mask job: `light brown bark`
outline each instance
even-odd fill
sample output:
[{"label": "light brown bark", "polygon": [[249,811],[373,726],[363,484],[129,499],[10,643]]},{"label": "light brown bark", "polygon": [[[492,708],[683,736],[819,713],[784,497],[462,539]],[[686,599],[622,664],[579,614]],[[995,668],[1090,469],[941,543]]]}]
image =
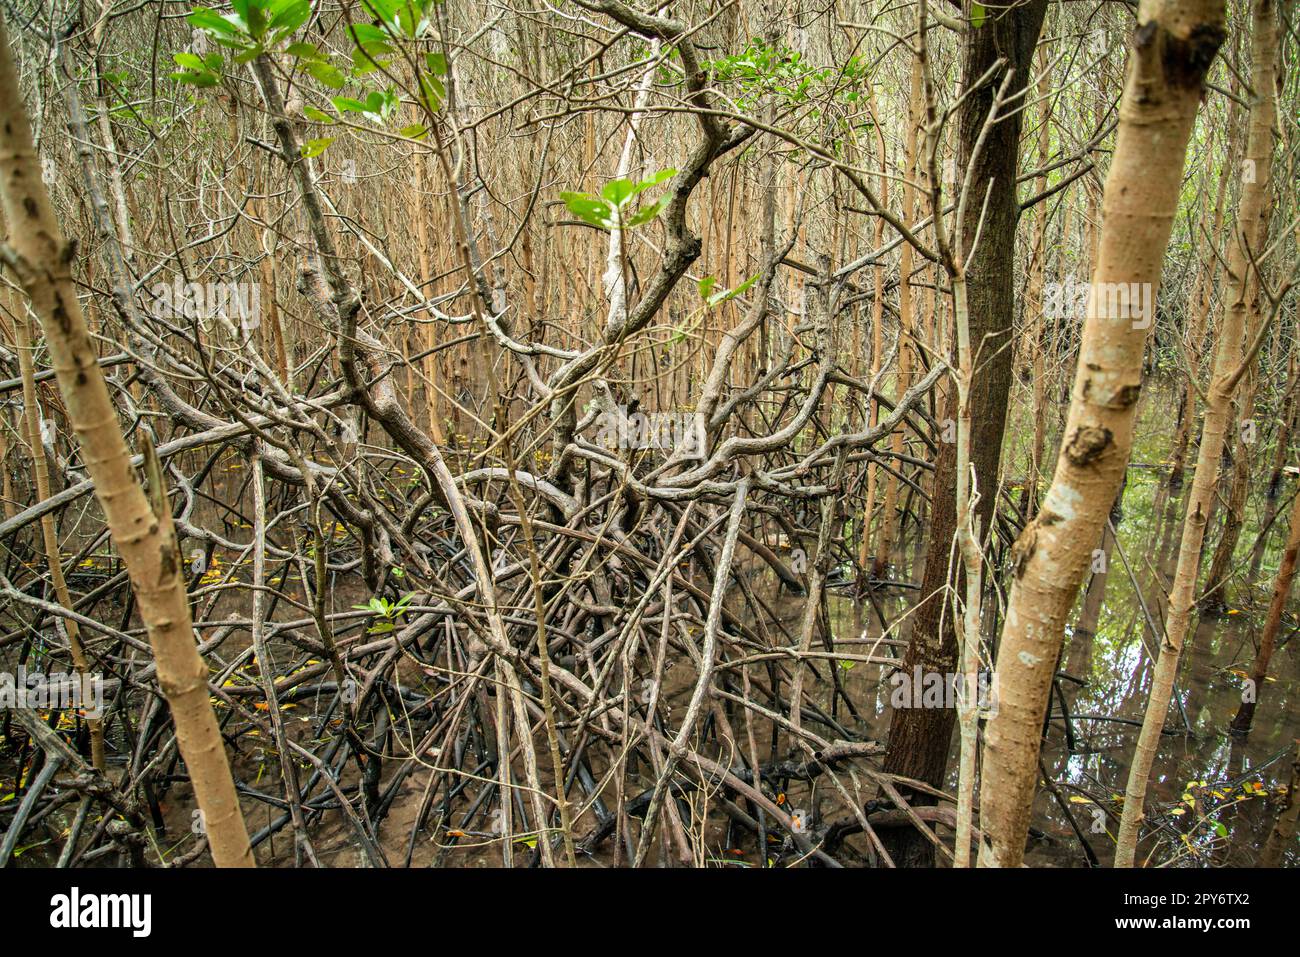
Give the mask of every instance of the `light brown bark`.
[{"label": "light brown bark", "polygon": [[[912,337],[914,333],[914,299],[911,280],[914,256],[912,246],[905,242],[900,253],[899,280],[899,330],[895,398],[901,397],[909,385],[912,373]],[[922,97],[922,62],[914,56],[912,66],[905,157],[902,221],[910,225],[913,220],[916,201],[915,179],[919,174],[919,150],[918,135],[921,121]],[[887,478],[882,512],[880,537],[876,546],[872,574],[876,578],[884,578],[894,546],[898,539],[900,519],[897,506],[898,494],[898,477],[891,471]],[[901,428],[891,436],[891,450],[896,462],[903,451],[904,436]]]},{"label": "light brown bark", "polygon": [[1250,112],[1246,160],[1255,164],[1255,176],[1243,184],[1238,217],[1228,257],[1229,284],[1224,296],[1224,311],[1212,380],[1209,387],[1196,468],[1186,510],[1177,566],[1171,589],[1168,612],[1143,722],[1129,774],[1117,843],[1115,867],[1133,867],[1148,780],[1169,706],[1181,654],[1195,604],[1195,593],[1208,514],[1218,483],[1218,468],[1230,420],[1232,398],[1253,355],[1242,356],[1242,341],[1245,328],[1252,258],[1257,249],[1258,228],[1270,178],[1273,145],[1274,77],[1277,47],[1277,32],[1272,0],[1255,0],[1252,19],[1252,83],[1256,91]]},{"label": "light brown bark", "polygon": [[42,180],[10,50],[7,29],[0,18],[0,199],[13,236],[3,250],[4,259],[20,280],[43,327],[67,411],[112,538],[126,567],[155,656],[160,686],[172,710],[178,746],[190,774],[215,863],[221,866],[255,865],[218,726],[209,698],[207,667],[197,650],[182,572],[183,565],[155,456],[152,504],[136,476],[77,296],[70,267],[77,250],[61,233]]},{"label": "light brown bark", "polygon": [[[1022,862],[1037,779],[1042,727],[1065,624],[1129,459],[1148,328],[1128,315],[1106,315],[1105,297],[1092,296],[1084,327],[1072,399],[1053,481],[1038,514],[1012,546],[1013,578],[996,667],[998,711],[987,727],[981,794],[981,827],[989,844],[980,848],[980,866],[1018,866]],[[1186,147],[1200,100],[1204,76],[1223,39],[1223,4],[1214,0],[1142,1],[1133,39],[1116,143],[1103,203],[1104,225],[1092,282],[1158,284],[1180,192]]]},{"label": "light brown bark", "polygon": [[[18,355],[22,382],[24,414],[37,501],[44,501],[50,497],[50,486],[40,405],[35,382],[33,352],[34,348],[25,316],[14,312],[14,346]],[[47,561],[47,566],[56,599],[63,607],[72,610],[74,605],[63,571],[54,514],[50,511],[41,517],[42,539]],[[62,622],[68,638],[70,656],[77,672],[84,680],[92,675],[76,619],[68,618]],[[91,738],[92,764],[100,772],[107,768],[102,723],[100,719],[87,717],[87,723]]]}]

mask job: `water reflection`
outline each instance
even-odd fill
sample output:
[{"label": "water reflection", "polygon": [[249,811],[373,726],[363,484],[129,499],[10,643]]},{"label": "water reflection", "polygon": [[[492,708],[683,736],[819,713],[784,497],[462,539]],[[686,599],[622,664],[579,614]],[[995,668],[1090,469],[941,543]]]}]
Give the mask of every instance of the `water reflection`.
[{"label": "water reflection", "polygon": [[[1163,463],[1170,436],[1159,389],[1145,397],[1131,467],[1113,528],[1097,545],[1104,557],[1084,588],[1063,648],[1059,694],[1054,696],[1042,763],[1053,788],[1041,788],[1036,804],[1031,865],[1081,866],[1089,861],[1080,837],[1103,866],[1110,862],[1131,757],[1146,703],[1154,653],[1164,623],[1168,589],[1176,564],[1187,487],[1170,487]],[[1229,581],[1227,613],[1201,617],[1189,639],[1147,795],[1147,819],[1153,830],[1139,848],[1140,859],[1164,866],[1253,865],[1274,823],[1277,795],[1287,784],[1300,723],[1296,700],[1300,666],[1292,638],[1298,629],[1293,616],[1287,617],[1267,685],[1261,690],[1252,733],[1244,739],[1228,731],[1240,703],[1247,669],[1253,658],[1286,531],[1265,494],[1268,475],[1256,475],[1237,552],[1240,571]],[[917,593],[873,594],[870,605],[840,593],[830,599],[835,637],[907,638],[906,612]],[[860,733],[883,739],[889,727],[889,687],[878,668],[861,667],[842,676],[845,689],[861,706]],[[893,563],[917,582],[916,535]],[[1218,537],[1220,514],[1212,517],[1202,574]],[[1300,865],[1300,852],[1293,846],[1284,853],[1283,864]],[[956,739],[949,767],[955,785]],[[1284,502],[1293,491],[1284,485],[1278,496]]]}]

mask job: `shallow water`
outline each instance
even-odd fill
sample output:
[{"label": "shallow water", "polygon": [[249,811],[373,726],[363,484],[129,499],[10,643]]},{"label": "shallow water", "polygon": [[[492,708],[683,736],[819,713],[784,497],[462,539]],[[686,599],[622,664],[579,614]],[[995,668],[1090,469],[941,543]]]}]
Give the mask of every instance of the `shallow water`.
[{"label": "shallow water", "polygon": [[[1195,618],[1148,791],[1145,818],[1160,827],[1158,840],[1145,839],[1139,850],[1153,864],[1179,866],[1252,865],[1273,823],[1276,797],[1287,785],[1300,726],[1300,656],[1295,638],[1300,601],[1294,589],[1267,681],[1259,694],[1252,732],[1245,740],[1229,734],[1268,606],[1295,479],[1284,480],[1256,580],[1249,580],[1252,552],[1267,514],[1262,477],[1254,475],[1225,615]],[[1156,388],[1143,400],[1119,525],[1094,634],[1079,629],[1084,597],[1077,602],[1059,671],[1078,680],[1060,679],[1041,761],[1051,781],[1038,792],[1033,825],[1037,835],[1027,859],[1033,865],[1084,866],[1091,862],[1082,840],[1102,866],[1110,863],[1130,764],[1151,680],[1151,656],[1164,620],[1166,584],[1173,571],[1190,472],[1183,492],[1169,492],[1164,457],[1172,437],[1169,394]],[[893,624],[915,598],[916,591],[877,596],[875,607],[834,592],[830,602],[836,637],[883,634],[877,606]],[[879,668],[859,665],[842,677],[857,701],[866,703],[862,733],[883,741],[889,728],[889,685],[882,682]],[[894,558],[912,582],[921,578],[914,532],[909,547]],[[1212,522],[1201,565],[1203,576],[1219,536]],[[957,739],[954,734],[949,787],[956,787]],[[1291,847],[1283,863],[1300,865],[1300,851]],[[906,636],[906,623],[889,630],[890,637]],[[1033,434],[1012,426],[1009,436]],[[1013,438],[1006,455],[1019,453]]]}]

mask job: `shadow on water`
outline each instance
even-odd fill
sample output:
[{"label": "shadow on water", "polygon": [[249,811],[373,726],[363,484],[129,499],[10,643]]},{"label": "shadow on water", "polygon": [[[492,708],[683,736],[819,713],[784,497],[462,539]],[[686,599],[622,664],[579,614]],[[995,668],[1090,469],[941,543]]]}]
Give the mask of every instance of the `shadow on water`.
[{"label": "shadow on water", "polygon": [[[1181,534],[1186,488],[1170,490],[1166,460],[1172,430],[1164,391],[1153,388],[1145,398],[1114,538],[1098,543],[1106,558],[1084,585],[1067,631],[1041,762],[1046,777],[1036,799],[1027,864],[1038,866],[1110,865],[1128,772],[1145,707]],[[1300,726],[1297,597],[1294,591],[1266,684],[1259,692],[1252,733],[1244,739],[1228,732],[1241,701],[1280,559],[1293,480],[1283,484],[1274,503],[1265,500],[1266,474],[1255,474],[1224,615],[1195,617],[1149,787],[1140,859],[1153,866],[1252,866],[1272,826],[1279,796],[1285,793]],[[839,592],[829,599],[836,638],[907,638],[907,612],[917,592],[896,590],[866,603]],[[890,670],[860,665],[839,676],[862,714],[854,731],[883,742],[889,730]],[[921,571],[914,544],[895,560],[917,582]],[[1220,514],[1213,516],[1202,559],[1203,574],[1218,537]],[[786,597],[781,614],[797,615],[800,599]],[[957,741],[954,735],[949,786],[956,787]],[[1287,850],[1283,865],[1300,865],[1295,846]],[[882,643],[879,653],[901,655],[901,648]],[[891,627],[881,628],[881,611]]]}]

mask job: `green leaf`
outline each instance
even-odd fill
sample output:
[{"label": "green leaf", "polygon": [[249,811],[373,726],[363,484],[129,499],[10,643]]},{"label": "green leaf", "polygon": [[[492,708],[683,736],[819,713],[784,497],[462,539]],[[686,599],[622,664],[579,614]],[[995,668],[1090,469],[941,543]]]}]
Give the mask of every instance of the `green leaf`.
[{"label": "green leaf", "polygon": [[280,37],[288,36],[304,24],[311,17],[311,6],[309,0],[286,0],[281,4],[281,8],[273,17],[269,25],[269,29],[276,31]]},{"label": "green leaf", "polygon": [[312,60],[324,60],[324,56],[314,44],[300,41],[291,44],[286,47],[286,52],[298,58]]},{"label": "green leaf", "polygon": [[368,6],[376,12],[381,19],[387,23],[391,23],[395,21],[397,11],[409,0],[368,0]]},{"label": "green leaf", "polygon": [[986,8],[980,3],[973,2],[971,6],[970,24],[977,29],[983,26],[986,18]]},{"label": "green leaf", "polygon": [[414,39],[424,34],[429,26],[429,19],[423,15],[422,4],[414,3],[407,3],[398,8],[396,20],[397,24],[403,35]]},{"label": "green leaf", "polygon": [[602,196],[615,206],[620,206],[639,191],[638,184],[634,184],[630,179],[620,179],[608,181],[602,189]]},{"label": "green leaf", "polygon": [[340,96],[332,98],[331,102],[339,112],[365,112],[367,108],[366,104],[349,97]]},{"label": "green leaf", "polygon": [[222,33],[228,36],[236,36],[244,32],[241,27],[216,11],[206,7],[198,7],[187,17],[187,21],[195,27],[206,31]]},{"label": "green leaf", "polygon": [[215,86],[219,81],[219,77],[211,73],[174,72],[169,74],[170,78],[177,82],[202,88]]},{"label": "green leaf", "polygon": [[305,158],[311,158],[321,154],[337,139],[332,137],[330,138],[324,138],[310,139],[300,147],[300,154]]},{"label": "green leaf", "polygon": [[341,71],[330,64],[322,61],[314,61],[307,64],[306,70],[320,82],[329,87],[336,89],[341,88],[345,85],[346,79]]},{"label": "green leaf", "polygon": [[305,106],[302,111],[306,117],[315,121],[326,124],[332,124],[336,122],[333,117],[321,110],[310,106]]},{"label": "green leaf", "polygon": [[760,275],[756,273],[743,282],[732,291],[732,295],[737,295],[742,293],[749,289],[755,282]]},{"label": "green leaf", "polygon": [[420,139],[427,135],[428,129],[424,125],[416,123],[402,128],[399,132],[401,136],[412,139]]},{"label": "green leaf", "polygon": [[655,202],[643,207],[623,223],[623,228],[628,229],[637,227],[654,219],[664,210],[672,199],[668,196],[664,196]]},{"label": "green leaf", "polygon": [[206,71],[207,67],[203,60],[198,56],[192,53],[184,52],[173,54],[173,60],[180,66],[192,70],[201,72]]},{"label": "green leaf", "polygon": [[390,52],[392,48],[385,45],[372,45],[354,49],[351,55],[353,65],[351,73],[355,76],[362,76],[388,65],[388,61],[380,58],[380,54]]},{"label": "green leaf", "polygon": [[432,52],[425,55],[425,61],[430,71],[437,76],[445,76],[447,73],[447,64],[445,54],[438,52]]},{"label": "green leaf", "polygon": [[600,199],[584,193],[563,192],[560,197],[565,203],[570,212],[581,220],[600,229],[609,229],[612,211],[609,204]]},{"label": "green leaf", "polygon": [[443,83],[438,77],[431,74],[421,72],[420,77],[421,90],[430,109],[434,112],[440,110],[445,98],[445,87]]},{"label": "green leaf", "polygon": [[735,297],[742,294],[752,286],[757,279],[759,274],[754,274],[736,287],[730,290],[723,290],[716,293],[711,296],[706,296],[707,304],[710,308]]},{"label": "green leaf", "polygon": [[242,53],[234,57],[232,62],[242,65],[247,63],[254,59],[263,52],[264,48],[259,44],[255,44],[244,49]]},{"label": "green leaf", "polygon": [[232,0],[232,4],[247,26],[249,34],[255,39],[259,39],[267,33],[268,24],[265,10],[260,0]]},{"label": "green leaf", "polygon": [[387,32],[372,24],[366,23],[351,24],[351,30],[357,43],[363,45],[374,43],[386,43],[389,36]]}]

